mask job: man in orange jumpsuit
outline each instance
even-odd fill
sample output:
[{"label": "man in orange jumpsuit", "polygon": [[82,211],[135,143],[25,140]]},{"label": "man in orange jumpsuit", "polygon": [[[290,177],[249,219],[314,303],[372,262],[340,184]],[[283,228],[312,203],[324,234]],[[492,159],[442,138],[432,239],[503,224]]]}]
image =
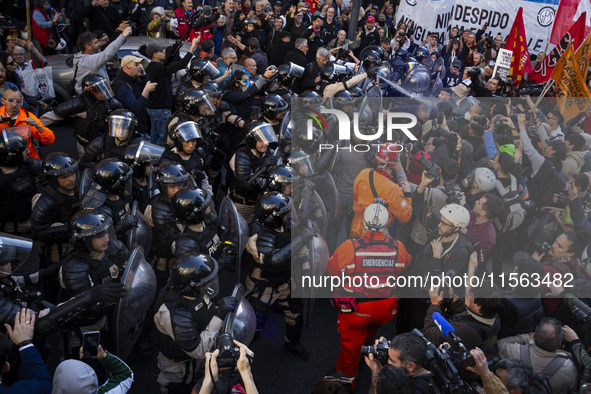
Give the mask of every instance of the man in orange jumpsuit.
[{"label": "man in orange jumpsuit", "polygon": [[3,105],[0,108],[0,116],[7,119],[0,124],[0,130],[8,127],[25,126],[30,126],[30,133],[24,134],[17,132],[27,139],[28,143],[27,148],[29,152],[29,157],[41,159],[31,140],[33,138],[38,140],[44,145],[52,144],[55,140],[55,135],[49,128],[45,127],[42,123],[36,116],[22,108],[24,101],[22,93],[16,89],[12,88],[7,88],[1,100]]},{"label": "man in orange jumpsuit", "polygon": [[353,191],[354,197],[353,210],[355,214],[352,223],[350,231],[350,238],[360,237],[363,233],[363,215],[366,208],[373,203],[375,198],[380,198],[384,200],[389,213],[389,217],[388,228],[392,223],[395,218],[403,223],[408,222],[412,215],[412,209],[410,185],[406,182],[402,184],[402,188],[393,182],[393,172],[396,166],[400,164],[397,151],[400,150],[400,146],[392,143],[385,143],[379,147],[378,151],[375,157],[377,164],[376,169],[363,169],[355,179]]},{"label": "man in orange jumpsuit", "polygon": [[[402,243],[386,235],[389,214],[383,200],[376,198],[376,203],[369,205],[363,213],[364,232],[362,237],[348,240],[339,246],[328,262],[327,274],[339,277],[343,274],[352,279],[351,285],[344,283],[337,295],[341,297],[355,297],[355,299],[337,298],[334,302],[339,309],[337,325],[340,336],[340,351],[335,369],[351,379],[353,387],[361,358],[361,345],[373,345],[375,337],[380,326],[393,319],[397,312],[397,300],[394,294],[393,281],[388,277],[395,277],[410,265],[411,257]],[[365,274],[367,279],[366,283],[359,285]]]}]

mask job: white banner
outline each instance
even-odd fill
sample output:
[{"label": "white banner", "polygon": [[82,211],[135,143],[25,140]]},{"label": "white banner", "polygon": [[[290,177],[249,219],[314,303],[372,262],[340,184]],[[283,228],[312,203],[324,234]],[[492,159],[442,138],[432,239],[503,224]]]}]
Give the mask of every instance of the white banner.
[{"label": "white banner", "polygon": [[486,33],[491,33],[493,37],[500,33],[505,39],[509,33],[519,8],[523,6],[523,15],[529,52],[534,53],[543,52],[547,43],[558,6],[559,0],[498,0],[494,2],[489,0],[401,0],[396,16],[397,24],[401,21],[407,23],[412,19],[416,28],[414,38],[419,43],[427,39],[428,34],[432,32],[438,32],[440,37],[439,42],[444,45],[448,44],[451,28],[458,26],[462,30],[469,27],[474,32],[482,28],[484,24],[488,22]]}]

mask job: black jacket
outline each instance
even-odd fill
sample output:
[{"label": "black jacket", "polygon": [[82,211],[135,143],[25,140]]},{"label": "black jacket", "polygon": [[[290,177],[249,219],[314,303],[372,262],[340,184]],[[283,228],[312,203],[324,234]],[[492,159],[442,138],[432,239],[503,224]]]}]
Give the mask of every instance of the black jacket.
[{"label": "black jacket", "polygon": [[158,83],[156,89],[149,95],[148,102],[148,108],[153,109],[173,108],[172,79],[172,74],[186,67],[192,56],[192,52],[188,52],[180,61],[171,62],[161,75],[159,79],[156,82],[155,77],[159,70],[163,67],[162,63],[151,61],[146,68],[146,74],[149,76],[150,80]]}]

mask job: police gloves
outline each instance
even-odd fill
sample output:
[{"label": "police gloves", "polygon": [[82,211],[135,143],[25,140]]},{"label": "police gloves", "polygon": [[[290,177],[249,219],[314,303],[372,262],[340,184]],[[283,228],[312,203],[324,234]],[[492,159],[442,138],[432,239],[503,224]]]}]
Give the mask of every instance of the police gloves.
[{"label": "police gloves", "polygon": [[132,228],[137,227],[139,222],[137,217],[133,215],[129,214],[128,214],[116,225],[115,230],[117,234],[117,235],[121,235],[126,233],[126,232]]},{"label": "police gloves", "polygon": [[125,291],[124,284],[121,283],[109,282],[92,287],[91,293],[97,302],[112,303],[125,296]]},{"label": "police gloves", "polygon": [[237,305],[237,301],[235,297],[230,296],[222,298],[218,301],[218,305],[216,308],[216,314],[219,318],[223,320],[226,316],[227,314],[231,312],[235,309]]},{"label": "police gloves", "polygon": [[265,165],[266,167],[270,167],[276,165],[278,161],[278,157],[274,156],[267,156],[265,159]]}]

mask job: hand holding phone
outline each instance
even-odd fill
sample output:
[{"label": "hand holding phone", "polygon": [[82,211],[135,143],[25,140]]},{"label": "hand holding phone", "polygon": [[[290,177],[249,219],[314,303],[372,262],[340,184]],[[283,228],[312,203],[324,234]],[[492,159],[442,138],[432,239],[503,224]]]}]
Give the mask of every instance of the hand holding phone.
[{"label": "hand holding phone", "polygon": [[87,332],[83,334],[83,358],[95,358],[98,354],[98,347],[100,343],[100,331],[90,331],[92,332]]}]

